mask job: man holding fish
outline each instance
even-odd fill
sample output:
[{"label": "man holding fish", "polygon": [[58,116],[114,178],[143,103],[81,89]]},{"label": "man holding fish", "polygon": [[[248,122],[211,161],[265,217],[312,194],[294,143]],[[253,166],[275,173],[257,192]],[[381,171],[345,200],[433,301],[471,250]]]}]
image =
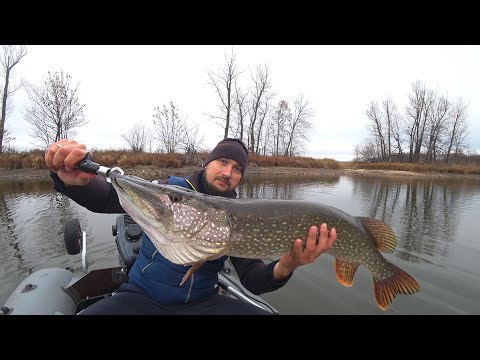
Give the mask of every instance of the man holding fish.
[{"label": "man holding fish", "polygon": [[[212,251],[212,256],[194,260],[193,250],[187,249],[184,254],[178,253],[179,245],[167,247],[154,234],[154,226],[139,214],[140,224],[145,231],[141,247],[136,261],[129,273],[129,279],[111,296],[101,300],[83,310],[80,314],[215,314],[270,314],[254,306],[219,294],[216,286],[219,271],[223,269],[229,251],[219,252]],[[127,208],[128,204],[121,186],[121,179],[113,180],[113,185],[104,177],[80,170],[76,166],[87,154],[86,146],[74,140],[64,139],[50,145],[45,154],[46,164],[51,173],[55,189],[91,211],[101,213],[128,213],[134,217],[135,208]],[[304,247],[301,239],[291,238],[291,250],[286,251],[275,261],[268,263],[251,257],[229,256],[244,287],[256,295],[279,289],[287,283],[296,268],[313,262],[323,253],[332,248],[337,238],[335,227],[328,231],[327,223],[309,225]],[[186,178],[171,176],[166,179],[153,181],[159,184],[176,185],[194,192],[231,199],[237,198],[236,188],[242,179],[248,163],[248,150],[240,140],[228,138],[219,142],[209,155],[203,168]],[[211,233],[216,236],[215,222],[209,219],[209,225],[202,225],[201,230],[208,234],[208,226],[212,226]],[[178,251],[174,255],[168,251]]]}]

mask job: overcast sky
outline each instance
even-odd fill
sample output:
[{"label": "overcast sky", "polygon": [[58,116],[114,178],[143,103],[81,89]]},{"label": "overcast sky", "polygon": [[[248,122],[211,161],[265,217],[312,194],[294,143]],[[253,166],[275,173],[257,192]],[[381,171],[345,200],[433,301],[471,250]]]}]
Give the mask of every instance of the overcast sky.
[{"label": "overcast sky", "polygon": [[[440,45],[389,46],[379,45],[234,45],[233,49],[236,55],[238,67],[245,72],[239,76],[242,86],[251,85],[250,70],[254,71],[257,65],[268,64],[272,82],[272,90],[277,93],[277,100],[286,100],[293,106],[294,101],[301,93],[309,101],[314,112],[313,125],[304,155],[319,158],[328,157],[340,160],[352,160],[354,146],[366,140],[368,120],[365,113],[371,100],[381,103],[389,95],[403,114],[413,82],[418,81],[456,101],[460,96],[469,106],[467,111],[470,130],[469,143],[474,151],[480,152],[480,46]],[[29,45],[27,54],[14,69],[12,81],[16,82],[22,78],[37,85],[42,85],[49,71],[62,71],[72,76],[72,84],[79,83],[78,93],[80,103],[85,104],[84,114],[89,124],[77,129],[76,139],[86,144],[88,148],[127,148],[121,134],[128,132],[136,122],[143,121],[151,125],[155,107],[167,105],[172,101],[181,115],[190,122],[198,122],[207,148],[211,149],[223,136],[223,130],[220,126],[209,123],[207,114],[216,114],[219,100],[212,85],[208,84],[207,70],[217,71],[225,68],[225,53],[230,54],[233,45],[115,45],[83,45],[61,46]],[[12,98],[14,109],[6,125],[15,138],[13,145],[20,150],[32,148],[29,125],[23,118],[27,98],[23,89]]]}]

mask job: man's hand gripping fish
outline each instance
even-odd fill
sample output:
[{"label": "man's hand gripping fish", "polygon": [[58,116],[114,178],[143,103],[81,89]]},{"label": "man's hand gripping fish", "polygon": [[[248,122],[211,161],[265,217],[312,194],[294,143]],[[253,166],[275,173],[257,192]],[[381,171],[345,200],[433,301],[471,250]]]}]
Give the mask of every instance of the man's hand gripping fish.
[{"label": "man's hand gripping fish", "polygon": [[338,281],[345,286],[352,286],[356,270],[361,263],[370,270],[373,276],[375,302],[382,310],[386,310],[398,293],[411,294],[418,292],[420,287],[416,280],[404,271],[384,258],[380,252],[392,252],[396,245],[395,235],[389,225],[379,220],[363,217],[354,217],[334,207],[306,201],[285,200],[233,199],[203,194],[177,186],[155,184],[140,178],[118,174],[111,174],[111,181],[118,195],[120,203],[127,213],[140,225],[162,255],[175,264],[192,265],[183,279],[181,284],[206,261],[218,258],[224,255],[248,258],[265,258],[279,256],[291,250],[294,240],[301,239],[305,245],[308,229],[313,224],[326,223],[337,230],[337,239],[334,246],[326,252],[334,257],[334,268]]}]

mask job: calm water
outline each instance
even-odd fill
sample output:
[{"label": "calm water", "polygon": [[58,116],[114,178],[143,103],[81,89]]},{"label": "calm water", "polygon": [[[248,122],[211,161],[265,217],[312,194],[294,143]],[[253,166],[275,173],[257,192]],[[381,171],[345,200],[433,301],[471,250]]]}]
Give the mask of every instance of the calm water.
[{"label": "calm water", "polygon": [[[373,295],[373,282],[371,274],[364,266],[359,266],[352,288],[343,287],[336,279],[333,268],[333,257],[324,253],[315,263],[298,269],[286,286],[277,291],[262,296],[283,314],[480,314],[480,180],[467,179],[450,180],[434,179],[411,179],[407,177],[379,178],[364,176],[303,177],[248,175],[239,188],[239,197],[274,199],[301,199],[315,201],[336,207],[352,215],[375,217],[389,223],[397,235],[397,249],[392,253],[383,256],[415,277],[421,287],[421,292],[413,295],[398,295],[385,313],[376,307]],[[81,260],[79,255],[71,256],[67,254],[63,244],[63,224],[67,219],[78,218],[87,235],[90,269],[118,265],[116,247],[111,231],[116,215],[92,213],[53,191],[50,180],[2,181],[0,185],[0,306],[4,303],[11,292],[28,274],[45,267],[72,267],[81,273]]]}]

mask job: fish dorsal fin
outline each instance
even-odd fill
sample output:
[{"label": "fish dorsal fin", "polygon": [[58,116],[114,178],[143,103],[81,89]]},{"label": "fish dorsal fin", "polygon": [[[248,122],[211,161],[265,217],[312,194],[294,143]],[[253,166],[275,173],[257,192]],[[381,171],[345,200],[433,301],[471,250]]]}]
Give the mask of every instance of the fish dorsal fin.
[{"label": "fish dorsal fin", "polygon": [[377,219],[365,217],[356,217],[365,227],[372,236],[378,250],[382,252],[389,253],[394,251],[396,246],[396,237],[393,231],[389,225],[382,221]]},{"label": "fish dorsal fin", "polygon": [[351,287],[353,283],[355,273],[357,269],[360,264],[358,263],[353,263],[341,260],[335,257],[334,260],[334,269],[338,282],[344,286]]}]

